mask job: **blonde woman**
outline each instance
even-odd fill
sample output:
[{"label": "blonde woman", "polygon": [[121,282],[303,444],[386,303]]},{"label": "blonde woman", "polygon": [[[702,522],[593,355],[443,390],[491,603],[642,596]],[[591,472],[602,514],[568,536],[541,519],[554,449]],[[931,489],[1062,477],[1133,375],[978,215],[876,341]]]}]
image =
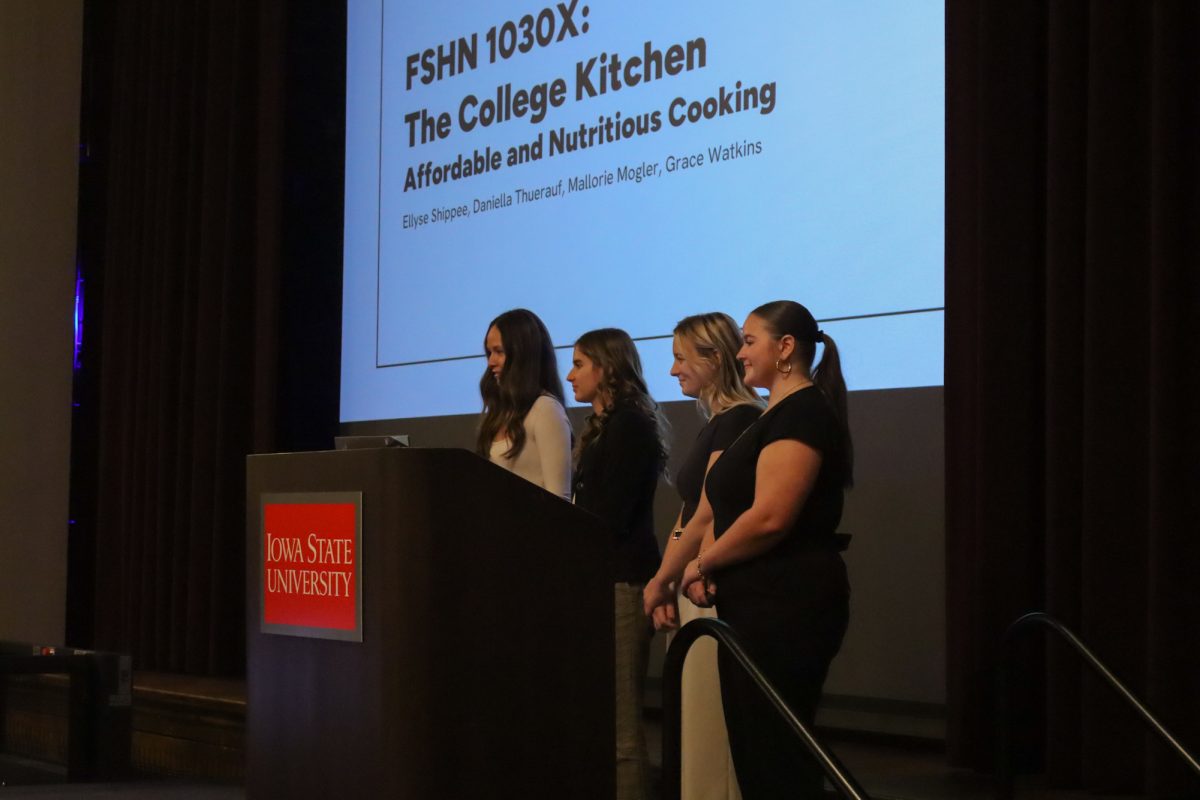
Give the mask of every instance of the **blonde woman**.
[{"label": "blonde woman", "polygon": [[[712,520],[707,511],[696,518],[707,470],[762,412],[763,401],[744,384],[742,365],[736,356],[743,343],[737,324],[727,314],[712,312],[685,317],[674,328],[672,376],[678,380],[682,394],[695,399],[707,422],[697,436],[676,475],[676,487],[683,501],[680,514],[667,544],[667,554],[677,545],[685,526],[692,524],[702,529],[706,538],[712,539]],[[740,796],[730,757],[720,699],[715,642],[705,638],[694,645],[684,666],[682,706],[681,796],[693,800],[737,800]],[[645,610],[654,617],[656,629],[669,629],[703,616],[716,616],[716,611],[685,602],[672,602]]]}]

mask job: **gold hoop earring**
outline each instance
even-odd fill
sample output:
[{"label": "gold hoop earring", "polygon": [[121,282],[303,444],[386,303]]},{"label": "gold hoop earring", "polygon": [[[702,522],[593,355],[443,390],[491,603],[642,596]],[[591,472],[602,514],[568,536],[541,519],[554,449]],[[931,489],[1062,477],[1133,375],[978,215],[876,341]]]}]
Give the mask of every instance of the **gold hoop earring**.
[{"label": "gold hoop earring", "polygon": [[[790,361],[784,361],[778,358],[775,362],[775,369],[784,376],[792,374],[793,366]],[[786,365],[786,371],[781,365],[781,363]]]}]

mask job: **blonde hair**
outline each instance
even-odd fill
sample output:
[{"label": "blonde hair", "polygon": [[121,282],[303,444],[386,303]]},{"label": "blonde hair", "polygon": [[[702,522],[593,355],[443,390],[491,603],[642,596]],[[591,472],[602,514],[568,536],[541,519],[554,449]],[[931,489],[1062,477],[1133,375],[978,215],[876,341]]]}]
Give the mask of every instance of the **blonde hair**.
[{"label": "blonde hair", "polygon": [[765,406],[763,399],[744,383],[744,366],[736,357],[742,345],[741,331],[731,317],[721,312],[709,312],[685,317],[676,324],[673,333],[691,344],[698,354],[713,370],[713,380],[699,392],[697,403],[706,418],[735,406],[743,404]]}]

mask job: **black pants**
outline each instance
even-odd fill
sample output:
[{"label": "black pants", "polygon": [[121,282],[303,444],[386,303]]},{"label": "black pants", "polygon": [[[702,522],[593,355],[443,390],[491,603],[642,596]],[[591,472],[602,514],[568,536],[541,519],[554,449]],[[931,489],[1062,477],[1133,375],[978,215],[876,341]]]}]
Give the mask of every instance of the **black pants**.
[{"label": "black pants", "polygon": [[[848,622],[849,591],[844,564],[837,552],[815,552],[772,562],[770,553],[718,578],[718,614],[735,629],[752,658],[803,723],[812,724],[830,662],[840,648]],[[777,798],[822,798],[824,773],[800,741],[736,662],[722,649],[719,662],[722,699],[732,755],[743,800],[773,800]]]}]

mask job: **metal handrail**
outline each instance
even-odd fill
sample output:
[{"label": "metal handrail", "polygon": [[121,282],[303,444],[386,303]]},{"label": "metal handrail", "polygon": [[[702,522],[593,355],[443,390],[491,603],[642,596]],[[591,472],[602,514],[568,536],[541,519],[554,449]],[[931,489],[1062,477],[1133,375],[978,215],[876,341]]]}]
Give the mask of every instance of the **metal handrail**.
[{"label": "metal handrail", "polygon": [[997,795],[1000,800],[1009,800],[1013,795],[1014,784],[1012,728],[1008,694],[1010,685],[1011,655],[1010,645],[1017,635],[1038,626],[1043,626],[1056,633],[1073,648],[1094,671],[1127,702],[1149,727],[1159,735],[1166,744],[1200,777],[1200,763],[1095,655],[1078,637],[1059,620],[1044,612],[1031,612],[1017,619],[1004,634],[997,678],[997,715],[996,719],[997,743],[997,760],[996,765]]},{"label": "metal handrail", "polygon": [[843,797],[853,800],[871,800],[866,793],[834,755],[822,746],[804,724],[787,705],[771,683],[747,654],[734,629],[721,619],[699,618],[685,625],[676,633],[666,655],[663,670],[663,752],[662,795],[665,800],[679,800],[681,792],[680,782],[681,766],[681,698],[682,668],[688,651],[694,642],[702,636],[711,636],[732,655],[738,664],[755,683],[820,765],[830,781]]}]

